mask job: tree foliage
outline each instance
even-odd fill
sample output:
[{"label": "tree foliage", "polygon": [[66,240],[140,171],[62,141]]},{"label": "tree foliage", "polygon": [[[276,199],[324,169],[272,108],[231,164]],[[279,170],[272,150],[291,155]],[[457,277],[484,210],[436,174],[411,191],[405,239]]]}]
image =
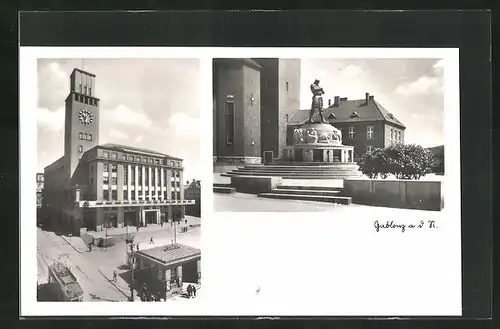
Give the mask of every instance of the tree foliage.
[{"label": "tree foliage", "polygon": [[359,163],[360,169],[366,176],[373,179],[379,177],[385,179],[391,174],[400,179],[419,179],[427,174],[432,172],[432,169],[436,166],[437,160],[434,156],[433,153],[419,145],[411,144],[395,144],[383,149],[375,149],[370,152],[365,153],[360,159]]}]

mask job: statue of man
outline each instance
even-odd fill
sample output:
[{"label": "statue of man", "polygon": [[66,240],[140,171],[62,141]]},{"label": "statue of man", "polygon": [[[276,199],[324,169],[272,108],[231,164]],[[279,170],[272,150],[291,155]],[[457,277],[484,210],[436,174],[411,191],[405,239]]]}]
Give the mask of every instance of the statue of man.
[{"label": "statue of man", "polygon": [[309,121],[310,123],[314,122],[312,118],[315,112],[317,109],[320,116],[320,119],[322,123],[327,123],[327,122],[323,116],[323,102],[322,95],[324,94],[324,90],[319,85],[320,81],[316,79],[313,84],[312,83],[310,87],[312,94],[313,92],[312,104],[310,112]]}]

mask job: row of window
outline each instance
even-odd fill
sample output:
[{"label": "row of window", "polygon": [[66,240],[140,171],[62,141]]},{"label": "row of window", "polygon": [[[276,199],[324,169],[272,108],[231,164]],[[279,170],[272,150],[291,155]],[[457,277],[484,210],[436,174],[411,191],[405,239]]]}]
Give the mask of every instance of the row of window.
[{"label": "row of window", "polygon": [[[171,187],[180,187],[180,181],[171,181]],[[110,177],[107,176],[103,176],[103,184],[109,184],[110,178]],[[111,185],[117,185],[117,177],[113,176],[114,177],[111,177]],[[135,185],[135,180],[133,176],[132,175],[131,184],[131,185]],[[128,178],[124,177],[124,184],[128,184],[127,179]],[[166,182],[165,180],[163,186],[167,186]],[[154,186],[154,181],[152,181],[152,185]],[[141,177],[139,177],[139,182],[141,179]],[[157,185],[158,187],[161,185]],[[147,183],[147,178],[146,181]]]},{"label": "row of window", "polygon": [[88,133],[79,132],[78,136],[79,140],[81,140],[92,141],[92,134]]},{"label": "row of window", "polygon": [[[103,190],[103,200],[110,200],[110,195],[111,197],[111,201],[117,201],[118,199],[117,190],[111,190],[111,194],[109,190]],[[176,200],[180,200],[181,196],[180,192],[171,191],[170,195],[170,199]],[[143,195],[139,194],[138,196],[138,200],[141,200],[150,201],[149,195]],[[158,199],[168,199],[168,192],[164,191],[163,197],[159,195]],[[127,193],[123,193],[123,199],[129,201]],[[131,201],[136,201],[135,194],[131,193]]]},{"label": "row of window", "polygon": [[92,88],[90,87],[87,88],[87,86],[83,86],[83,90],[82,88],[82,84],[80,84],[79,87],[79,92],[87,95],[92,96]]},{"label": "row of window", "polygon": [[401,131],[394,129],[390,129],[390,140],[393,141],[397,141],[401,142],[402,140],[402,131]]},{"label": "row of window", "polygon": [[[373,139],[374,137],[374,127],[372,126],[367,126],[366,129],[366,138],[369,139]],[[355,127],[352,126],[348,128],[348,135],[349,139],[355,139]]]},{"label": "row of window", "polygon": [[86,104],[94,106],[97,106],[98,104],[98,103],[97,99],[92,98],[85,96],[77,94],[75,94],[75,98],[74,96],[75,101]]},{"label": "row of window", "polygon": [[[120,158],[122,159],[120,160],[126,160],[139,162],[155,164],[162,164],[164,163],[163,159],[157,159],[138,156],[131,155],[121,154]],[[103,151],[103,157],[106,158],[117,159],[118,157],[118,153],[116,152]],[[174,161],[167,161],[167,165],[170,165],[175,167],[179,167],[181,166],[180,162]]]}]

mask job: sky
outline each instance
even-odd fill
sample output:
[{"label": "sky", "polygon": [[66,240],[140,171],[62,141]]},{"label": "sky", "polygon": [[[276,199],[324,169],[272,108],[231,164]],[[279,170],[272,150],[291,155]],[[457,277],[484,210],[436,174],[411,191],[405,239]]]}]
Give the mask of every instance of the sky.
[{"label": "sky", "polygon": [[200,154],[201,138],[201,124],[199,102],[201,95],[201,77],[198,59],[38,59],[38,92],[37,117],[38,121],[37,168],[39,172],[43,172],[43,168],[62,156],[64,144],[64,113],[65,99],[69,92],[69,76],[74,68],[80,68],[96,75],[94,93],[100,100],[100,131],[99,144],[114,143],[153,150],[184,159],[184,180],[200,179],[202,162]]},{"label": "sky", "polygon": [[430,147],[444,144],[444,104],[443,81],[443,62],[439,59],[301,59],[301,109],[310,109],[311,99],[310,85],[316,79],[320,79],[320,86],[324,87],[325,94],[323,98],[326,107],[329,99],[334,100],[334,96],[347,97],[351,99],[364,99],[367,92],[406,126],[405,137],[405,143],[415,143],[426,147]]}]

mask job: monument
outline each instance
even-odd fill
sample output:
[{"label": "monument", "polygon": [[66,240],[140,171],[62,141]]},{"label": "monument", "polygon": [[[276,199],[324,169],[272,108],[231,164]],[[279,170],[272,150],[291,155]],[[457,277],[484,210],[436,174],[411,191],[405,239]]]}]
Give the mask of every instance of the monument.
[{"label": "monument", "polygon": [[[323,101],[322,97],[324,90],[319,85],[320,80],[315,80],[310,87],[313,95],[309,118],[309,122],[302,125],[294,129],[293,138],[293,144],[284,148],[283,161],[300,162],[341,163],[354,163],[354,146],[342,145],[342,132],[326,121],[323,115]],[[313,118],[316,111],[318,112],[320,118],[320,122],[314,122]]]}]

